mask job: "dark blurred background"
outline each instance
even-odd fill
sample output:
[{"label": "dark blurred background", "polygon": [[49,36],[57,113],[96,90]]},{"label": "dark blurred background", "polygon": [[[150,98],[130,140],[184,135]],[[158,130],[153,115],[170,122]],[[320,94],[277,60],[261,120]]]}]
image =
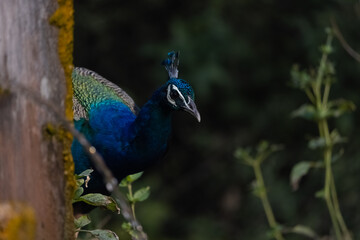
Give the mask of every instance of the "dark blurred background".
[{"label": "dark blurred background", "polygon": [[[155,89],[167,80],[166,72],[160,64],[170,50],[180,50],[180,77],[189,81],[195,90],[197,105],[202,117],[201,124],[184,112],[175,114],[173,121],[173,135],[169,152],[162,163],[146,172],[134,187],[151,186],[151,197],[136,206],[137,216],[152,240],[189,240],[266,239],[269,230],[260,200],[251,193],[251,184],[254,177],[251,169],[234,159],[233,154],[237,147],[255,145],[262,139],[285,145],[285,149],[272,157],[262,166],[269,195],[276,217],[280,223],[289,226],[300,224],[309,225],[321,235],[329,234],[331,224],[325,203],[313,195],[322,188],[324,176],[321,170],[313,171],[301,181],[299,191],[293,192],[289,183],[289,173],[296,162],[322,159],[320,153],[307,149],[307,138],[317,135],[316,124],[300,119],[292,119],[290,113],[306,101],[306,96],[301,92],[289,86],[291,66],[297,62],[304,68],[317,66],[320,56],[319,46],[325,43],[326,36],[324,28],[330,25],[329,17],[334,17],[346,39],[354,49],[360,50],[360,1],[323,0],[303,1],[268,0],[252,1],[248,0],[226,1],[217,0],[179,1],[154,0],[132,1],[106,0],[75,0],[75,65],[91,69],[119,85],[131,95],[140,107],[144,104]],[[360,180],[360,127],[356,125],[360,117],[359,110],[330,122],[332,127],[337,128],[341,134],[348,137],[348,141],[344,146],[345,154],[334,166],[337,187],[342,211],[350,229],[360,240],[360,193],[358,184]],[[360,65],[344,51],[336,39],[333,44],[335,52],[330,57],[335,64],[338,80],[331,91],[331,98],[345,97],[360,107]],[[105,221],[107,212],[97,210],[93,215],[103,227],[116,231],[122,240],[130,238],[121,229],[122,217],[113,215],[109,221]],[[305,239],[294,235],[288,235],[286,239]]]}]

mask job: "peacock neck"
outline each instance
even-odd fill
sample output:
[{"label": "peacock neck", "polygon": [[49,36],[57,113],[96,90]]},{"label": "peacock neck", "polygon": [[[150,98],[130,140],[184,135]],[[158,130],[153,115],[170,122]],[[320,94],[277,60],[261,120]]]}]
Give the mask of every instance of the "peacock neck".
[{"label": "peacock neck", "polygon": [[170,131],[171,127],[171,114],[169,110],[163,108],[160,103],[158,98],[153,98],[148,101],[141,109],[137,118],[134,123],[138,132],[136,135],[143,134],[147,133],[151,135],[151,137],[156,136],[162,136]]},{"label": "peacock neck", "polygon": [[171,131],[171,112],[161,104],[161,89],[155,92],[151,99],[142,107],[137,117],[129,129],[131,138],[131,155],[134,159],[132,160],[147,165],[151,165],[155,161],[162,157],[166,150],[168,141]]}]

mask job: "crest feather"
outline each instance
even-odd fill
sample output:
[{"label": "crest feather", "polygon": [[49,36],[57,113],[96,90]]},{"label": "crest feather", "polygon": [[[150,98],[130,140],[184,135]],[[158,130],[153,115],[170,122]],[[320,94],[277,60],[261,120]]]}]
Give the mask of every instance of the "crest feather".
[{"label": "crest feather", "polygon": [[163,61],[162,64],[163,65],[164,65],[166,70],[167,70],[169,77],[169,79],[176,78],[174,79],[178,78],[178,74],[179,56],[179,52],[178,52],[173,51],[168,53],[168,58]]}]

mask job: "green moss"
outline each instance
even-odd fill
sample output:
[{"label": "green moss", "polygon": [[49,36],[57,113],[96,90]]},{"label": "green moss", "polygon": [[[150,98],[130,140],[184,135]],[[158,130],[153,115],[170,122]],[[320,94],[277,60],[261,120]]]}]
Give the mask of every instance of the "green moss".
[{"label": "green moss", "polygon": [[[67,90],[67,93],[65,99],[65,112],[66,118],[71,122],[73,118],[72,103],[72,93],[73,95],[71,75],[73,68],[73,39],[74,17],[73,0],[58,0],[58,4],[59,6],[55,13],[50,17],[50,24],[57,26],[59,28],[58,49],[59,58],[64,70]],[[57,131],[56,137],[57,136],[63,144],[64,174],[66,182],[66,188],[65,192],[66,202],[66,211],[67,209],[65,232],[65,239],[74,239],[73,213],[72,208],[72,199],[75,187],[76,186],[74,176],[74,165],[70,149],[72,140],[71,134],[67,131]]]},{"label": "green moss", "polygon": [[73,37],[74,19],[73,15],[74,13],[72,0],[58,0],[59,6],[55,13],[51,16],[50,20],[50,24],[57,26],[59,29],[58,50],[60,61],[63,67],[65,74],[67,90],[66,101],[66,116],[68,120],[72,120],[73,116],[72,107],[72,86],[71,75],[73,68]]},{"label": "green moss", "polygon": [[10,95],[10,91],[7,89],[5,89],[0,86],[0,101],[1,99],[2,98]]},{"label": "green moss", "polygon": [[53,137],[62,144],[63,148],[63,152],[62,152],[64,163],[64,173],[66,185],[65,188],[66,210],[65,239],[73,239],[74,235],[73,215],[72,202],[73,196],[76,186],[76,182],[74,176],[74,165],[72,157],[71,150],[72,136],[70,132],[60,126],[55,126],[49,122],[44,128],[44,136],[48,138],[52,138]]},{"label": "green moss", "polygon": [[6,95],[10,93],[11,92],[7,89],[3,89],[5,88],[0,87],[0,95]]},{"label": "green moss", "polygon": [[36,227],[36,219],[35,214],[33,208],[24,203],[16,202],[7,202],[0,204],[0,239],[13,240],[20,240],[24,239],[33,240],[35,239]]},{"label": "green moss", "polygon": [[72,156],[71,151],[72,136],[67,130],[65,134],[64,132],[64,136],[66,140],[63,147],[64,170],[64,174],[66,182],[65,196],[66,202],[66,216],[65,235],[65,239],[73,239],[74,235],[74,224],[73,220],[74,218],[73,213],[72,202],[74,191],[75,191],[76,183],[74,176],[74,165]]}]

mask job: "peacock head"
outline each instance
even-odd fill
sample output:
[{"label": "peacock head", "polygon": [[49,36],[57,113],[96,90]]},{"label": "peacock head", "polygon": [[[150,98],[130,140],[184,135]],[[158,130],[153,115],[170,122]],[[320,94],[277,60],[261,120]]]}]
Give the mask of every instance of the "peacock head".
[{"label": "peacock head", "polygon": [[184,80],[178,78],[178,66],[179,62],[178,58],[179,54],[178,52],[169,52],[168,55],[168,59],[164,60],[162,64],[163,64],[168,72],[169,76],[169,80],[166,84],[166,102],[169,107],[173,110],[181,110],[185,111],[189,113],[193,116],[200,122],[201,120],[200,114],[195,104],[194,99],[194,92],[192,86]]},{"label": "peacock head", "polygon": [[200,114],[198,111],[194,101],[194,92],[192,88],[185,80],[172,78],[167,82],[166,93],[166,97],[167,103],[170,107],[171,109],[176,110],[181,110],[185,111],[189,113],[193,116],[200,122],[201,120]]}]

